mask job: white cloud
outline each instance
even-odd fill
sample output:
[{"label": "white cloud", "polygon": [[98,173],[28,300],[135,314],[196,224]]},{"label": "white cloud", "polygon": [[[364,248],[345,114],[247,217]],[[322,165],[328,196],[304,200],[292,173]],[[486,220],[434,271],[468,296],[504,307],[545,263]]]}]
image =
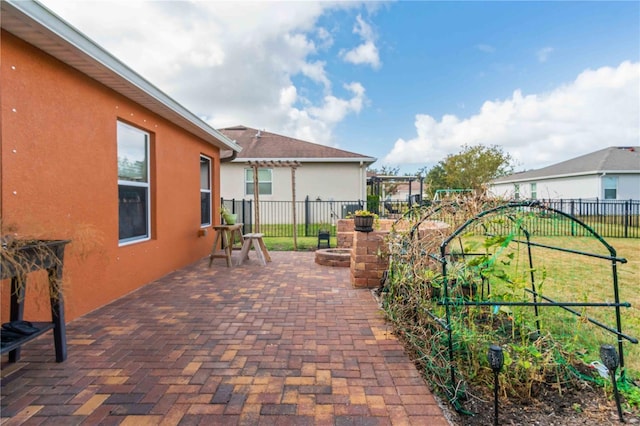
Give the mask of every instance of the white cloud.
[{"label": "white cloud", "polygon": [[550,55],[554,50],[554,48],[550,47],[546,47],[539,49],[536,53],[539,62],[543,63],[547,61]]},{"label": "white cloud", "polygon": [[478,113],[464,120],[452,115],[446,115],[439,121],[426,114],[417,114],[415,120],[416,136],[410,140],[398,139],[383,161],[387,164],[435,164],[447,155],[460,152],[462,145],[499,145],[506,152],[511,154],[519,165],[518,169],[538,168],[610,146],[640,145],[640,64],[626,61],[615,68],[607,67],[582,72],[573,82],[559,87],[548,93],[524,95],[517,89],[509,99],[485,102]]},{"label": "white cloud", "polygon": [[366,100],[364,87],[359,83],[355,82],[344,85],[344,89],[350,93],[351,97],[347,99],[337,97],[333,95],[326,95],[321,104],[304,109],[299,109],[293,106],[296,94],[293,85],[281,93],[281,102],[282,112],[286,112],[289,121],[283,130],[287,135],[297,138],[323,144],[331,144],[331,129],[349,114],[360,112]]},{"label": "white cloud", "polygon": [[359,14],[356,18],[356,23],[354,26],[353,32],[361,37],[363,41],[363,43],[348,51],[345,50],[341,51],[341,57],[347,62],[360,65],[361,64],[367,64],[376,69],[380,68],[381,63],[378,50],[375,44],[375,35],[373,30],[369,24],[363,20]]},{"label": "white cloud", "polygon": [[[216,127],[243,124],[276,132],[288,131],[293,135],[306,134],[305,139],[331,145],[333,127],[348,115],[360,111],[365,92],[349,91],[343,96],[335,95],[325,62],[317,55],[334,44],[332,33],[317,24],[318,19],[325,13],[341,9],[358,9],[364,5],[360,2],[248,2],[108,0],[104,1],[43,0],[46,5],[169,95]],[[358,35],[369,37],[370,27],[359,18]]]}]

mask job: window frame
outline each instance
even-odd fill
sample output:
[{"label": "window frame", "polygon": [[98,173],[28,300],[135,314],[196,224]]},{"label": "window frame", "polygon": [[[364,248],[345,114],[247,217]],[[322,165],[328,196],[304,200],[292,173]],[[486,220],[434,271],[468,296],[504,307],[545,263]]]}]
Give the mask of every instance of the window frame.
[{"label": "window frame", "polygon": [[[121,179],[118,165],[118,193],[121,187],[126,186],[130,187],[143,188],[146,190],[146,201],[145,205],[146,215],[146,231],[144,235],[125,238],[120,239],[120,222],[119,224],[119,231],[118,240],[119,246],[125,246],[137,243],[151,240],[151,170],[151,133],[135,126],[129,124],[117,119],[116,145],[117,151],[117,158],[120,151],[119,130],[121,126],[144,135],[145,145],[146,174],[144,182],[137,181],[133,180]],[[118,220],[120,221],[120,211],[118,211]],[[120,209],[120,197],[118,194],[119,207]]]},{"label": "window frame", "polygon": [[[617,176],[602,176],[602,195],[604,200],[617,200],[618,178]],[[607,197],[607,191],[614,190],[614,198]],[[609,182],[613,182],[613,187],[610,187],[606,184]]]},{"label": "window frame", "polygon": [[[257,168],[258,176],[258,188],[260,196],[269,196],[273,195],[273,168],[264,168],[261,167]],[[254,191],[248,192],[247,189],[249,184],[253,185],[254,183],[253,179],[247,180],[248,171],[249,172],[253,173],[254,168],[250,167],[244,169],[244,186],[245,196],[254,196]],[[260,181],[260,171],[268,171],[269,173],[270,179],[267,181],[266,180]],[[268,184],[270,185],[270,193],[264,193],[260,192],[260,184]]]},{"label": "window frame", "polygon": [[[212,160],[210,157],[201,154],[199,163],[200,165],[200,199],[202,204],[202,194],[209,194],[209,214],[208,223],[203,222],[202,213],[202,206],[201,204],[200,217],[200,227],[204,228],[212,226],[213,222],[212,199]],[[208,162],[208,188],[202,188],[202,168],[203,160]]]},{"label": "window frame", "polygon": [[520,200],[520,184],[518,183],[514,183],[514,200]]},{"label": "window frame", "polygon": [[536,182],[532,182],[531,184],[530,182],[530,198],[535,200],[536,198],[537,200],[537,184]]}]

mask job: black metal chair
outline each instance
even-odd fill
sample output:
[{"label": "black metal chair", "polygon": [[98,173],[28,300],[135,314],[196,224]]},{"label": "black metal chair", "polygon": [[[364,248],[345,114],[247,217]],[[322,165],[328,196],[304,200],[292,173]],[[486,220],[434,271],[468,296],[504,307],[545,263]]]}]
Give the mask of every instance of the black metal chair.
[{"label": "black metal chair", "polygon": [[318,235],[318,239],[317,248],[320,249],[321,247],[322,242],[326,242],[326,247],[324,248],[330,248],[330,233],[328,232],[319,231]]}]

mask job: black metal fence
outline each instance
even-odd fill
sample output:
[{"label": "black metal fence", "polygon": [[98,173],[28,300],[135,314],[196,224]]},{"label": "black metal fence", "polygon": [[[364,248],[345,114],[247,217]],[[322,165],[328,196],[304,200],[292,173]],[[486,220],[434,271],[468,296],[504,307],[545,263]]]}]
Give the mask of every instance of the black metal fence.
[{"label": "black metal fence", "polygon": [[[586,224],[603,237],[626,238],[640,238],[640,200],[561,199],[540,201],[552,208],[574,216]],[[351,201],[316,201],[308,198],[295,204],[295,213],[298,236],[316,236],[319,229],[327,229],[335,236],[337,219],[346,218],[357,210],[364,209],[367,203],[363,200]],[[270,237],[293,237],[293,206],[291,201],[260,201],[260,232]],[[576,235],[575,227],[568,221],[548,216],[535,217],[536,223],[533,227],[538,235],[554,236],[569,235]],[[254,202],[250,200],[223,199],[222,203],[233,213],[238,214],[238,221],[244,223],[244,232],[253,232],[255,221]],[[407,202],[380,202],[377,209],[368,206],[369,210],[374,210],[382,217],[396,218],[410,207]]]},{"label": "black metal fence", "polygon": [[[612,200],[590,199],[560,199],[556,200],[540,200],[545,204],[552,208],[574,216],[586,224],[603,237],[630,238],[640,238],[640,200]],[[554,230],[552,221],[546,220],[539,223],[541,235],[548,235],[552,236],[559,232],[563,235],[574,235],[574,229]]]},{"label": "black metal fence", "polygon": [[[325,229],[335,236],[338,219],[346,218],[357,210],[364,209],[366,202],[362,200],[354,201],[316,201],[308,198],[303,201],[296,201],[295,206],[295,214],[297,226],[297,236],[316,236],[319,229]],[[260,232],[270,237],[293,237],[293,205],[291,201],[260,201],[259,211],[260,221]],[[237,221],[244,223],[244,232],[255,232],[255,213],[253,200],[222,199],[221,202],[233,213],[238,214]]]}]

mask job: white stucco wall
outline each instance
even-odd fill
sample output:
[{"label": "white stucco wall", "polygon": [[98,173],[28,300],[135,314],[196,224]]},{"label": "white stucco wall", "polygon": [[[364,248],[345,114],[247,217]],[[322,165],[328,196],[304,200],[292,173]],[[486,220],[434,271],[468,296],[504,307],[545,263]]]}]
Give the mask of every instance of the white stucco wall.
[{"label": "white stucco wall", "polygon": [[[343,201],[366,200],[366,164],[361,166],[357,163],[303,163],[296,170],[295,174],[296,184],[296,200],[303,201],[308,195],[311,200],[319,198],[325,201],[330,200]],[[225,199],[253,199],[253,194],[245,194],[245,170],[248,166],[243,163],[227,163],[221,165],[221,196]],[[292,201],[291,171],[290,167],[274,167],[272,171],[272,195],[260,195],[260,199],[264,201]]]},{"label": "white stucco wall", "polygon": [[618,175],[618,188],[617,199],[623,200],[627,200],[631,199],[636,200],[640,200],[640,174],[629,174],[625,175]]},{"label": "white stucco wall", "polygon": [[[587,176],[580,176],[550,179],[542,180],[543,179],[519,182],[520,194],[520,199],[527,199],[531,198],[531,183],[537,183],[537,199],[604,199],[604,192],[601,175],[591,175]],[[632,199],[640,199],[640,174],[631,174],[617,175],[611,174],[607,176],[618,176],[617,200]],[[490,191],[493,195],[508,198],[512,198],[514,193],[514,183],[492,185]]]}]

